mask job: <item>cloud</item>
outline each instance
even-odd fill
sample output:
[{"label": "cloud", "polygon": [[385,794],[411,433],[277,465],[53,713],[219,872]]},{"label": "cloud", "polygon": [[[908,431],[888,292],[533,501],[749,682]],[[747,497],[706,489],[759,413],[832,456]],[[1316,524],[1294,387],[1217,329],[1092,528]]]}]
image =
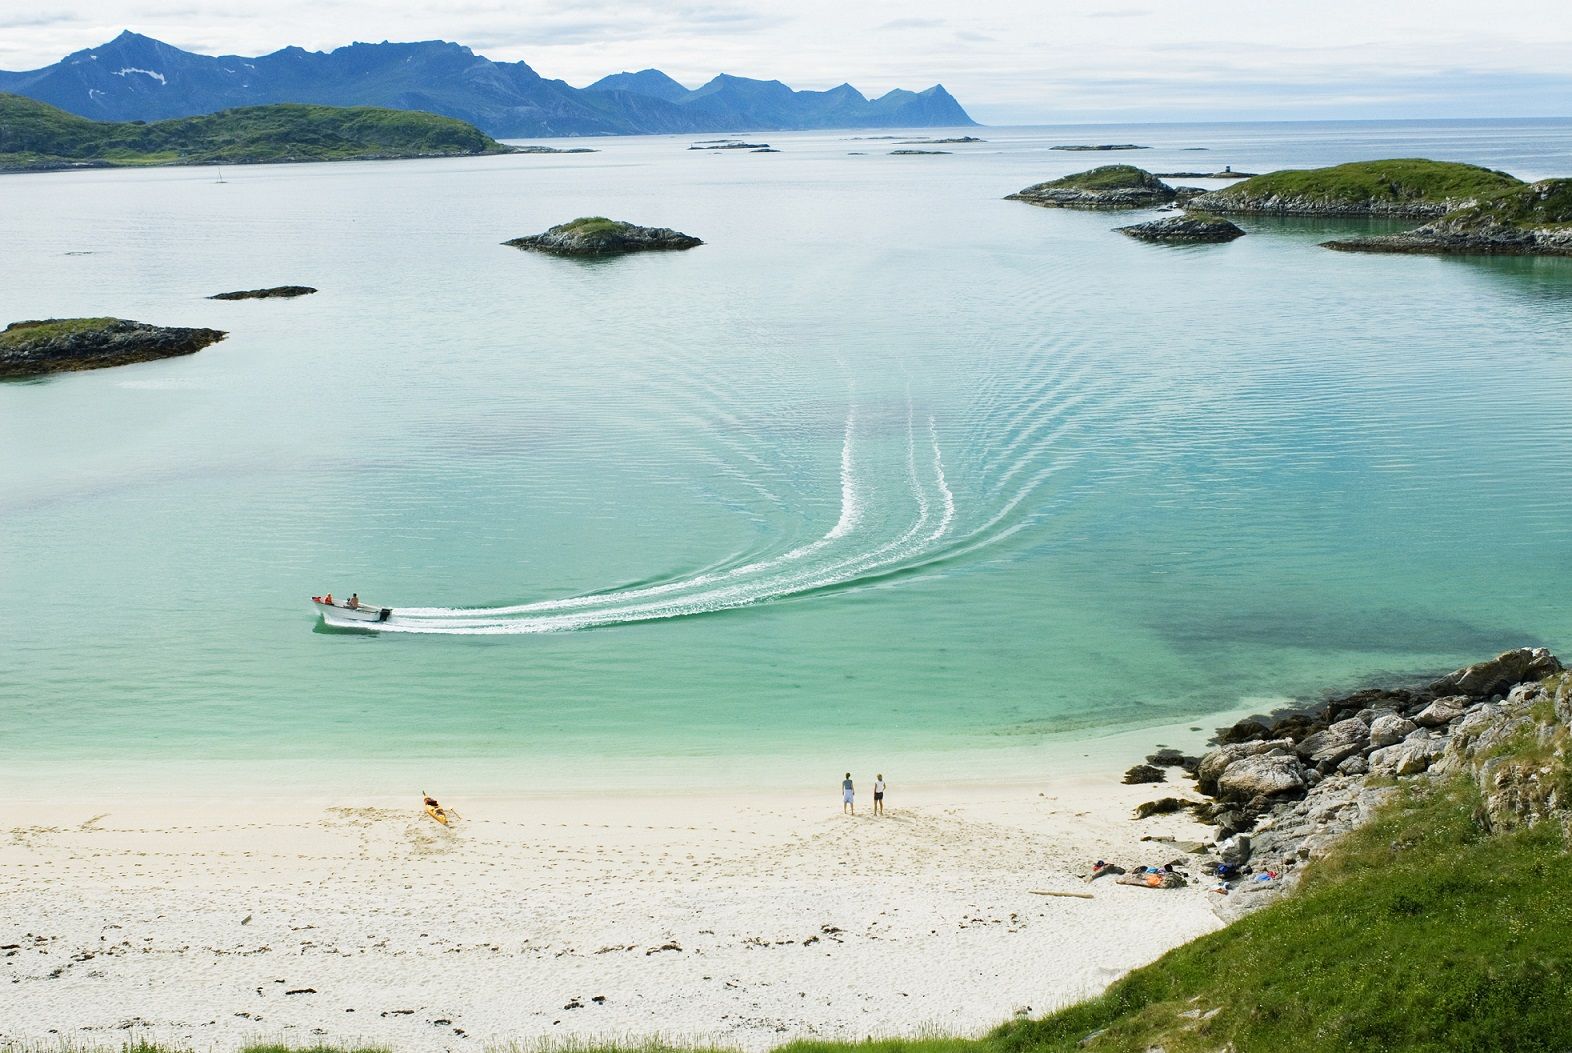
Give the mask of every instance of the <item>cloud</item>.
[{"label": "cloud", "polygon": [[878,26],[878,30],[898,30],[943,28],[946,24],[942,19],[932,18],[903,17],[888,21]]},{"label": "cloud", "polygon": [[1123,8],[1088,12],[1081,17],[1093,19],[1114,19],[1147,17],[1155,14],[1151,9],[1139,8]]},{"label": "cloud", "polygon": [[0,29],[23,29],[57,25],[77,21],[78,16],[68,12],[58,12],[46,14],[19,14],[11,15],[0,12]]}]

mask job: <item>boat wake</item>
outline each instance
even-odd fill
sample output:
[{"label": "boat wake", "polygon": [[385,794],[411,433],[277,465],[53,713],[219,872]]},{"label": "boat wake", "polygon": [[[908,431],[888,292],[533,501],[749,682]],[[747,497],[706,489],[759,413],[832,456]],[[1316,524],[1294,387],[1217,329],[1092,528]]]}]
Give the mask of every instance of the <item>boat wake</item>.
[{"label": "boat wake", "polygon": [[[494,608],[398,608],[390,620],[375,627],[380,632],[490,635],[559,632],[717,612],[856,583],[935,561],[953,546],[971,547],[979,534],[997,523],[1000,516],[966,535],[952,534],[957,518],[956,498],[947,481],[936,421],[931,415],[921,424],[908,400],[903,441],[886,452],[853,403],[845,420],[840,462],[840,506],[838,518],[821,537],[765,559],[640,587]],[[869,514],[871,501],[879,502],[883,515]],[[904,460],[903,470],[895,469],[892,454]]]}]

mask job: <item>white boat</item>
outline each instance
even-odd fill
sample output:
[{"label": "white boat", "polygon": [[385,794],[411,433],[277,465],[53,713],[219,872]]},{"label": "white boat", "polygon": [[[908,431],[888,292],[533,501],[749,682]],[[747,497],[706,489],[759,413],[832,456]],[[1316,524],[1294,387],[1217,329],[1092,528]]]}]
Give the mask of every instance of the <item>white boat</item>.
[{"label": "white boat", "polygon": [[350,607],[346,603],[330,602],[325,597],[313,596],[311,600],[316,610],[328,625],[343,627],[368,627],[387,622],[393,616],[393,609],[361,603],[356,607]]}]

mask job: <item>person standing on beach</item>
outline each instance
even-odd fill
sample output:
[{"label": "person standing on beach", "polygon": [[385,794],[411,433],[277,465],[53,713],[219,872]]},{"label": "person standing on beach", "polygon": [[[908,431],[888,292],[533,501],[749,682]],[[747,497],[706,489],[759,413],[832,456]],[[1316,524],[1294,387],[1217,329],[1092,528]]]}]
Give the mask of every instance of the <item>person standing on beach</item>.
[{"label": "person standing on beach", "polygon": [[874,785],[873,810],[874,815],[884,815],[884,806],[883,802],[886,786],[882,772],[876,776],[876,781]]},{"label": "person standing on beach", "polygon": [[854,788],[851,773],[847,772],[842,784],[843,806],[843,814],[855,814],[854,795]]}]

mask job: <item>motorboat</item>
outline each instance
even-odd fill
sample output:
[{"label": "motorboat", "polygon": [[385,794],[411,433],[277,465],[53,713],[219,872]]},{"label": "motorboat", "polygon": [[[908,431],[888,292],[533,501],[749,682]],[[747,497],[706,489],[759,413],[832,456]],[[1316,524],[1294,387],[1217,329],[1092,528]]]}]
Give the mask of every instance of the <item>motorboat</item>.
[{"label": "motorboat", "polygon": [[380,607],[362,602],[355,606],[351,606],[346,602],[336,602],[329,596],[311,596],[314,607],[328,625],[340,627],[366,627],[387,622],[394,613],[392,608]]}]

